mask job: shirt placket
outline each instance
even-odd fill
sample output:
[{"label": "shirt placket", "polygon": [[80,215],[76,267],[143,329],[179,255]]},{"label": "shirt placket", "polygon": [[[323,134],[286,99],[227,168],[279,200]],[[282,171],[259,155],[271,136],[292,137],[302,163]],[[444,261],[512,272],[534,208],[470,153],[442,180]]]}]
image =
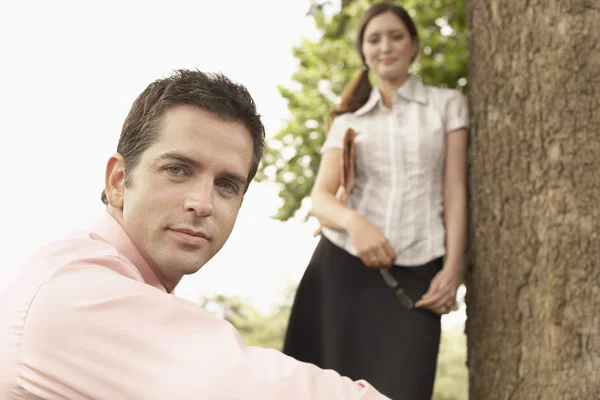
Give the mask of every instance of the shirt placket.
[{"label": "shirt placket", "polygon": [[[398,246],[399,253],[408,246],[411,239],[415,237],[416,231],[416,214],[414,211],[415,203],[415,188],[413,187],[415,180],[411,173],[414,175],[415,171],[414,167],[418,161],[418,153],[415,147],[417,138],[409,132],[407,109],[408,105],[406,100],[400,99],[400,105],[395,113],[396,117],[396,122],[399,129],[398,137],[400,146],[397,149],[397,153],[401,155],[396,167],[401,173],[395,183],[399,188],[400,195],[397,200],[398,208],[398,218],[399,224],[397,228]],[[397,254],[401,260],[401,254]]]},{"label": "shirt placket", "polygon": [[411,246],[413,241],[417,238],[417,224],[424,222],[418,220],[419,215],[418,210],[422,205],[417,203],[418,193],[419,188],[418,185],[422,184],[419,178],[419,169],[420,161],[419,142],[418,131],[412,130],[412,134],[405,134],[405,141],[406,145],[404,150],[405,154],[405,162],[403,167],[406,172],[404,184],[405,190],[405,195],[403,199],[406,227],[403,231],[402,247],[405,248]]},{"label": "shirt placket", "polygon": [[404,199],[406,193],[406,189],[403,183],[406,179],[405,159],[406,159],[405,143],[406,137],[404,131],[406,125],[404,104],[403,106],[401,99],[396,99],[393,104],[393,110],[389,117],[390,130],[392,138],[392,142],[389,149],[392,153],[390,166],[392,171],[392,180],[391,178],[392,189],[390,193],[387,217],[388,225],[387,233],[399,259],[402,248],[403,227],[405,226],[405,215],[404,211],[405,205]]},{"label": "shirt placket", "polygon": [[394,106],[392,112],[387,113],[386,118],[389,141],[389,145],[387,149],[390,168],[389,172],[391,176],[390,181],[391,185],[386,203],[385,222],[385,227],[384,234],[392,244],[396,243],[398,239],[397,224],[400,208],[400,203],[398,199],[402,198],[402,189],[399,183],[403,171],[398,167],[402,162],[403,155],[400,151],[402,140],[399,130],[400,126],[396,115],[397,107]]}]

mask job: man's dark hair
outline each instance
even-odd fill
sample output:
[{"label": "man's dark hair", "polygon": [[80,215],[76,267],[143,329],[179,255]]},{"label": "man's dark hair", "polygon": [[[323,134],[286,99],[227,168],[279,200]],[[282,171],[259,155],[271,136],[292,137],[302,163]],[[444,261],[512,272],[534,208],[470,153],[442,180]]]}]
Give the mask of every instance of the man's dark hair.
[{"label": "man's dark hair", "polygon": [[[154,81],[138,96],[124,122],[116,151],[125,159],[125,186],[131,183],[131,172],[136,166],[143,152],[157,140],[162,118],[168,108],[179,105],[188,105],[198,107],[226,121],[237,122],[245,126],[251,134],[253,145],[253,157],[245,192],[256,173],[265,148],[265,130],[252,97],[243,85],[233,82],[221,73],[206,73],[196,70],[187,70],[181,69],[174,72],[171,76]],[[101,197],[104,204],[108,204],[104,190]]]}]

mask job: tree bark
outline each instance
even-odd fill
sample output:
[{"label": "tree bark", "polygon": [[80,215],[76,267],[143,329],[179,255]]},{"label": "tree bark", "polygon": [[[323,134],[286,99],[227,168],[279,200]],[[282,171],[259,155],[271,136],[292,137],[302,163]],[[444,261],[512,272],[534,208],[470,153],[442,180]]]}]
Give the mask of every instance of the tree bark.
[{"label": "tree bark", "polygon": [[543,399],[600,399],[600,60],[600,0],[468,0],[467,7],[470,52],[469,71],[469,98],[472,115],[469,183],[470,189],[470,245],[467,272],[467,325],[470,398],[475,400],[490,399],[522,400]]}]

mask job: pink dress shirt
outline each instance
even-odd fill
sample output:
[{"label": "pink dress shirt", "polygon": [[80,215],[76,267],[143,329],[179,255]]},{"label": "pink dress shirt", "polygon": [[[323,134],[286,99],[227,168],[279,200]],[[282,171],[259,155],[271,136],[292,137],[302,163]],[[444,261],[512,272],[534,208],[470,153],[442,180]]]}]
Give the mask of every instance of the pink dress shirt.
[{"label": "pink dress shirt", "polygon": [[0,399],[99,399],[103,400],[170,399],[283,399],[287,400],[300,399],[387,399],[364,381],[353,381],[330,370],[322,370],[310,364],[299,362],[274,350],[247,346],[231,324],[206,312],[198,305],[167,293],[119,224],[107,212],[93,229],[75,233],[42,249],[6,291],[0,295]]}]

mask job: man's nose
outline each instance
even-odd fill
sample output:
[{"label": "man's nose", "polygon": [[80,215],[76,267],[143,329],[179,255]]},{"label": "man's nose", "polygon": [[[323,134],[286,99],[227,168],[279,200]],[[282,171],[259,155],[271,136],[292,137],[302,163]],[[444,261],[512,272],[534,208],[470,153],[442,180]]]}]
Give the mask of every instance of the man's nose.
[{"label": "man's nose", "polygon": [[188,194],[185,201],[184,207],[187,212],[192,212],[201,217],[205,217],[211,215],[213,211],[213,186],[212,181],[208,182],[203,182],[196,184]]}]

